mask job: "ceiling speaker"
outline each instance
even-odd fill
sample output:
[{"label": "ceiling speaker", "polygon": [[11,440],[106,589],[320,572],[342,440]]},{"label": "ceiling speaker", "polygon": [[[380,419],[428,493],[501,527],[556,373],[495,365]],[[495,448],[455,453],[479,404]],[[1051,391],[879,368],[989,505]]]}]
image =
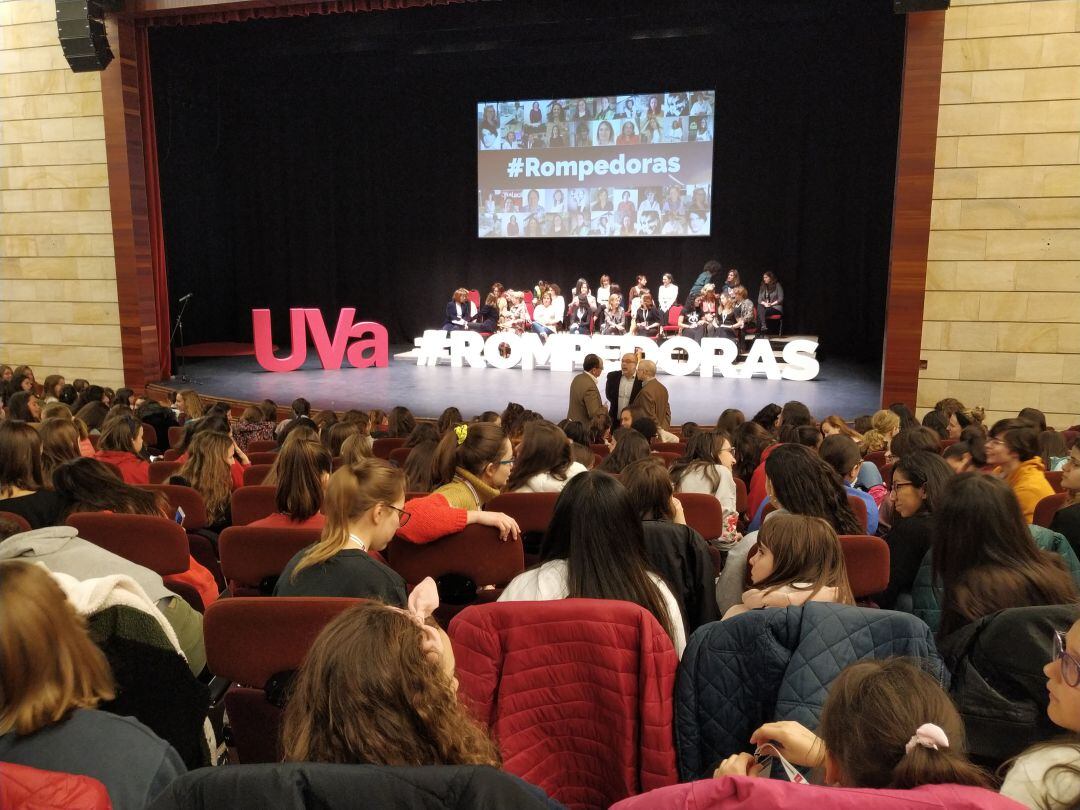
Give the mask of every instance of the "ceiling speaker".
[{"label": "ceiling speaker", "polygon": [[104,9],[101,0],[55,0],[57,26],[60,43],[66,59],[73,72],[103,71],[113,57],[107,38],[104,22]]}]

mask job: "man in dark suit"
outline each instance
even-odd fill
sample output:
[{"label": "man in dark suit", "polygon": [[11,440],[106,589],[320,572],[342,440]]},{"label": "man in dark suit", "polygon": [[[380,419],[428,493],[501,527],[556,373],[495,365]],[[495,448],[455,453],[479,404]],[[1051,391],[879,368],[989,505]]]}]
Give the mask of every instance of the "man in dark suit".
[{"label": "man in dark suit", "polygon": [[650,418],[663,432],[669,430],[671,425],[671,414],[668,391],[665,386],[656,379],[656,364],[652,361],[644,359],[638,363],[637,376],[642,384],[641,391],[635,399],[631,408],[635,419],[642,416]]},{"label": "man in dark suit", "polygon": [[636,371],[638,360],[637,355],[633,353],[627,353],[622,356],[620,370],[610,372],[607,376],[605,391],[605,395],[609,403],[609,410],[614,428],[618,426],[621,411],[630,405],[641,390],[642,383],[636,376]]},{"label": "man in dark suit", "polygon": [[570,389],[569,402],[567,418],[580,422],[587,427],[591,424],[593,418],[604,412],[604,406],[600,396],[597,384],[597,379],[603,371],[603,361],[597,354],[589,354],[584,358],[583,365],[584,370],[573,379]]}]

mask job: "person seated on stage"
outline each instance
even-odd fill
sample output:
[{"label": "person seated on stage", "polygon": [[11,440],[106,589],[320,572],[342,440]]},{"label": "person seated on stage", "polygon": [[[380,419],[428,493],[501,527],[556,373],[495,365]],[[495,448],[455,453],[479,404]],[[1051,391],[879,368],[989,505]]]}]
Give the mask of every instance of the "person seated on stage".
[{"label": "person seated on stage", "polygon": [[741,337],[746,337],[748,331],[754,331],[756,327],[756,309],[753,301],[749,300],[746,288],[741,285],[734,290],[734,305],[737,317],[736,329]]},{"label": "person seated on stage", "polygon": [[625,467],[634,462],[644,458],[648,458],[651,452],[649,442],[640,432],[629,427],[621,427],[613,433],[614,445],[597,469],[604,472],[615,474],[621,473]]},{"label": "person seated on stage", "polygon": [[596,295],[598,302],[608,301],[613,291],[612,290],[611,277],[607,274],[601,274]]},{"label": "person seated on stage", "polygon": [[736,288],[741,285],[739,272],[734,268],[730,268],[720,292],[723,295],[733,296]]},{"label": "person seated on stage", "polygon": [[[53,473],[53,484],[56,492],[68,505],[66,515],[85,512],[110,512],[118,514],[144,515],[174,519],[174,514],[164,493],[160,491],[150,491],[124,483],[115,467],[90,458],[82,458],[65,462]],[[189,568],[181,574],[170,575],[170,579],[188,585],[198,591],[205,608],[214,603],[219,593],[213,574],[189,555]]]},{"label": "person seated on stage", "polygon": [[534,307],[532,326],[533,331],[545,338],[559,331],[562,323],[562,312],[553,306],[553,294],[550,289],[546,289],[541,295],[540,304]]},{"label": "person seated on stage", "polygon": [[732,296],[722,292],[719,297],[719,303],[716,315],[717,331],[717,336],[729,339],[738,342],[739,317]]},{"label": "person seated on stage", "polygon": [[607,305],[602,312],[600,319],[600,334],[605,335],[624,335],[626,331],[626,314],[621,304],[621,296],[617,294],[610,294],[607,299]]},{"label": "person seated on stage", "polygon": [[657,293],[657,301],[662,314],[666,317],[668,311],[678,300],[679,287],[673,283],[673,276],[669,273],[664,273],[662,277],[662,283]]},{"label": "person seated on stage", "polygon": [[466,329],[468,323],[476,314],[476,307],[469,299],[469,291],[464,288],[459,288],[453,292],[451,301],[447,303],[445,311],[445,321],[442,327],[446,332]]},{"label": "person seated on stage", "polygon": [[762,335],[766,334],[770,318],[783,317],[783,302],[784,296],[782,287],[775,273],[767,270],[763,275],[757,298],[759,319]]},{"label": "person seated on stage", "polygon": [[563,430],[548,421],[536,421],[526,425],[521,443],[518,448],[510,476],[506,484],[507,492],[560,492],[572,477],[587,470],[586,466],[572,460],[572,444]]},{"label": "person seated on stage", "polygon": [[595,307],[590,302],[590,297],[586,294],[578,294],[571,304],[567,318],[567,327],[569,332],[573,334],[591,334],[593,320],[596,313]]},{"label": "person seated on stage", "polygon": [[641,304],[635,312],[631,321],[631,334],[652,338],[658,338],[664,322],[663,317],[659,309],[655,304],[651,293],[645,292],[641,298]]},{"label": "person seated on stage", "polygon": [[409,513],[405,508],[405,480],[402,472],[383,459],[368,459],[363,462],[340,468],[330,476],[323,502],[324,525],[319,541],[296,553],[286,565],[275,586],[274,596],[348,597],[374,599],[399,607],[406,606],[406,584],[399,574],[373,555],[383,551],[403,525],[409,522]]},{"label": "person seated on stage", "polygon": [[582,278],[578,278],[574,286],[574,290],[572,300],[575,300],[582,295],[586,296],[590,307],[594,309],[598,309],[598,299],[592,295],[590,288],[586,279]]},{"label": "person seated on stage", "polygon": [[531,319],[524,301],[524,296],[521,291],[511,290],[506,293],[510,305],[501,313],[498,324],[498,332],[513,332],[519,335],[523,334],[529,327]]},{"label": "person seated on stage", "polygon": [[14,421],[1,421],[0,426],[0,511],[14,513],[25,519],[33,529],[61,523],[68,504],[64,496],[48,487],[42,476],[42,441],[38,431],[27,423]]},{"label": "person seated on stage", "polygon": [[436,487],[431,495],[408,501],[406,508],[413,516],[399,531],[399,537],[409,542],[425,543],[462,530],[468,524],[475,523],[495,527],[503,540],[520,539],[520,529],[514,519],[500,512],[483,511],[484,505],[499,495],[510,475],[514,461],[512,445],[502,427],[489,423],[463,423],[446,432],[439,441],[432,462],[432,482]]},{"label": "person seated on stage", "polygon": [[660,576],[650,569],[641,521],[625,488],[611,476],[596,470],[576,475],[561,492],[540,549],[540,565],[514,577],[499,598],[499,602],[584,598],[619,599],[637,604],[651,612],[672,640],[676,653],[681,656],[686,644],[685,630],[678,602]]},{"label": "person seated on stage", "polygon": [[95,456],[98,460],[109,464],[116,468],[125,482],[132,484],[149,484],[149,462],[142,457],[143,443],[143,429],[141,423],[129,414],[117,414],[105,423]]},{"label": "person seated on stage", "polygon": [[326,520],[321,512],[325,489],[332,471],[332,455],[321,443],[309,441],[295,441],[282,448],[275,463],[276,473],[275,513],[249,524],[251,526],[274,528],[323,528]]},{"label": "person seated on stage", "polygon": [[[48,771],[83,775],[102,782],[108,793],[110,806],[116,810],[143,809],[175,779],[186,772],[186,765],[173,747],[137,720],[97,709],[98,705],[116,698],[116,685],[107,659],[88,634],[86,622],[77,612],[55,580],[42,568],[24,561],[0,561],[0,654],[0,761]],[[68,801],[48,791],[35,794],[43,806],[69,806]],[[18,806],[38,805],[32,797],[27,804]]]},{"label": "person seated on stage", "polygon": [[488,334],[495,333],[499,316],[498,299],[494,293],[489,293],[484,303],[474,317],[465,325],[467,330]]},{"label": "person seated on stage", "polygon": [[647,292],[647,277],[642,274],[638,274],[635,283],[628,292],[629,298],[633,307],[633,302]]},{"label": "person seated on stage", "polygon": [[453,648],[448,637],[431,617],[439,601],[435,584],[429,577],[416,586],[404,610],[372,603],[356,604],[330,621],[316,638],[298,672],[282,720],[280,738],[284,761],[389,766],[428,766],[483,765],[498,769],[501,763],[498,747],[459,701]]}]

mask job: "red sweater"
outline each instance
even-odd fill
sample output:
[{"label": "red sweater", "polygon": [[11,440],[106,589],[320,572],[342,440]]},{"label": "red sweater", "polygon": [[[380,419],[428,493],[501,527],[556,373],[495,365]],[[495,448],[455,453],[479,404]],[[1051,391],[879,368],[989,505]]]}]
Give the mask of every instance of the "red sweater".
[{"label": "red sweater", "polygon": [[[243,478],[245,466],[238,462],[234,461],[230,466],[231,484],[233,491],[244,485]],[[176,459],[181,465],[188,460],[188,454],[185,452]]]},{"label": "red sweater", "polygon": [[467,510],[452,507],[442,494],[433,493],[424,497],[405,502],[404,508],[411,516],[407,523],[398,530],[397,536],[410,542],[419,544],[431,542],[444,536],[462,531],[467,523]]},{"label": "red sweater", "polygon": [[134,485],[143,484],[149,484],[149,463],[132,453],[124,451],[98,450],[95,455],[95,459],[116,467],[125,483]]},{"label": "red sweater", "polygon": [[775,443],[764,449],[760,461],[752,476],[748,493],[747,510],[749,515],[754,516],[762,502],[767,496],[765,485],[766,480],[765,467],[765,462],[768,457],[781,443]]},{"label": "red sweater", "polygon": [[306,529],[311,528],[322,529],[325,524],[325,516],[321,513],[316,513],[304,521],[294,521],[285,513],[276,512],[267,517],[249,523],[248,527],[279,528],[287,528]]},{"label": "red sweater", "polygon": [[96,779],[86,776],[42,770],[20,764],[6,763],[0,769],[0,806],[9,810],[37,810],[62,807],[68,810],[109,810],[112,806],[106,786]]}]

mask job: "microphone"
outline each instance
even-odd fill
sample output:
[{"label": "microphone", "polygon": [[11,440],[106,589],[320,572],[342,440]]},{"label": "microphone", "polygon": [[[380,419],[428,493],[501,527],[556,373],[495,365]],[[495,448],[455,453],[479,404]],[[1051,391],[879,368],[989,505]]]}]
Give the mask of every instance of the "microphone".
[{"label": "microphone", "polygon": [[178,303],[185,303],[194,296],[194,293],[189,293],[179,298]]}]

